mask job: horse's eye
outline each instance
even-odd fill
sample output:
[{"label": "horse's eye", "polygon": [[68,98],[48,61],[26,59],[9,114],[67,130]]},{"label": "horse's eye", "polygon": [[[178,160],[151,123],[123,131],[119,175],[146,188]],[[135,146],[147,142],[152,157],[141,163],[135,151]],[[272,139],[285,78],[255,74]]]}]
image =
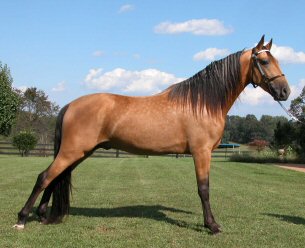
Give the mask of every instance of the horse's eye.
[{"label": "horse's eye", "polygon": [[264,60],[263,59],[259,60],[259,61],[261,65],[265,65],[269,64],[269,61],[268,60]]}]

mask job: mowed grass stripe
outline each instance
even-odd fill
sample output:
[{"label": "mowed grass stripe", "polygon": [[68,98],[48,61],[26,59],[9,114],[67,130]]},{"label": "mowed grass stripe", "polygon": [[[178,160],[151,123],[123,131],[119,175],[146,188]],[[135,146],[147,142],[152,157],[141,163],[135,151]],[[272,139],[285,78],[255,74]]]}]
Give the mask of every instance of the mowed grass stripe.
[{"label": "mowed grass stripe", "polygon": [[16,220],[16,214],[24,204],[36,180],[38,174],[51,163],[51,158],[22,158],[1,156],[0,161],[0,233],[0,247],[151,247],[302,247],[305,242],[305,174],[293,171],[285,170],[269,165],[258,165],[238,163],[216,160],[212,162],[211,175],[211,204],[217,221],[222,225],[223,233],[215,237],[210,235],[202,226],[202,210],[197,192],[193,162],[191,158],[183,158],[179,159],[162,157],[113,159],[101,159],[91,158],[82,163],[73,173],[73,196],[71,204],[71,214],[62,224],[46,226],[37,223],[35,216],[31,216],[25,230],[20,232],[11,228]]}]

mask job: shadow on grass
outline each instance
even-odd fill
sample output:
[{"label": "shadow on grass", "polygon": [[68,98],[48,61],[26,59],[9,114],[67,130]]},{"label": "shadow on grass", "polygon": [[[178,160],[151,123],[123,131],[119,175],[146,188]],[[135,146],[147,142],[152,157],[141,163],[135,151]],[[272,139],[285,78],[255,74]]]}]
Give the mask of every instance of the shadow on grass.
[{"label": "shadow on grass", "polygon": [[305,225],[305,218],[296,216],[286,215],[277,214],[265,213],[264,215],[280,219],[282,221],[299,225]]},{"label": "shadow on grass", "polygon": [[200,232],[203,230],[202,225],[195,224],[191,224],[186,222],[173,219],[167,216],[163,211],[168,211],[173,213],[194,214],[191,212],[174,208],[167,207],[159,205],[147,205],[149,206],[141,205],[136,205],[134,206],[128,206],[113,208],[81,208],[71,207],[70,211],[70,215],[78,216],[95,217],[111,217],[134,218],[141,218],[150,219],[167,223],[180,227],[194,230]]}]

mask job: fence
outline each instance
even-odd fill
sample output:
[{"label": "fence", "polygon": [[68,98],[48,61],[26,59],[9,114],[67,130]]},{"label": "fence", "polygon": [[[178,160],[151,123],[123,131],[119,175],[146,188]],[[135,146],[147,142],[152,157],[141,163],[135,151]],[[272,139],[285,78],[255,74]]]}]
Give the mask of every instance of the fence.
[{"label": "fence", "polygon": [[[92,155],[91,157],[108,158],[120,158],[135,157],[139,157],[139,155],[132,154],[124,151],[112,149],[108,150],[101,149],[97,149]],[[54,153],[53,148],[53,144],[38,144],[34,149],[30,151],[29,156],[37,156],[46,157],[53,156]],[[211,157],[218,158],[226,158],[235,152],[239,152],[239,147],[237,150],[235,146],[229,147],[221,148],[214,150]],[[17,148],[13,147],[11,143],[7,142],[0,142],[0,154],[7,155],[20,155],[20,154]],[[177,154],[168,154],[161,156],[166,156],[179,158],[180,157],[191,157],[191,155]],[[140,155],[143,157],[148,157],[148,155]]]}]

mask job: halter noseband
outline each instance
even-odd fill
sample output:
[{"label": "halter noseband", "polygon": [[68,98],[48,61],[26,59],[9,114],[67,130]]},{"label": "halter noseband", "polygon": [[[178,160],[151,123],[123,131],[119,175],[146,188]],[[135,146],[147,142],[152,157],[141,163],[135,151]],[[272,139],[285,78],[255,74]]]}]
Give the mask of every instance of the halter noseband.
[{"label": "halter noseband", "polygon": [[[263,83],[267,84],[267,85],[270,90],[270,82],[280,77],[285,76],[284,74],[280,74],[270,78],[266,75],[261,66],[258,60],[257,56],[261,53],[265,52],[269,52],[270,54],[270,50],[264,49],[259,51],[255,53],[253,49],[252,55],[253,63],[253,67],[255,66],[256,66],[260,73],[262,77],[261,83]],[[252,68],[252,80],[251,84],[252,84],[254,88],[257,88],[259,85],[253,81],[254,69],[255,68]]]}]

